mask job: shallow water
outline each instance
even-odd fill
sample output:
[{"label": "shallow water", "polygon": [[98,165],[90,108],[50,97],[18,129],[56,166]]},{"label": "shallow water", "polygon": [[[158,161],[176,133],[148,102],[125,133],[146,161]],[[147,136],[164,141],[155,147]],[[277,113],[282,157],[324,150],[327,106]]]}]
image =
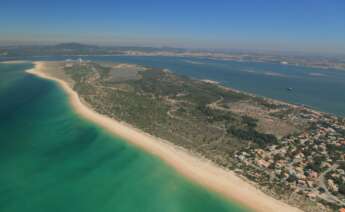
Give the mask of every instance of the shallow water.
[{"label": "shallow water", "polygon": [[0,64],[0,170],[0,212],[46,211],[99,211],[201,211],[245,211],[237,205],[229,202],[180,176],[160,160],[144,152],[109,134],[102,129],[75,114],[68,103],[65,93],[54,83],[26,74],[24,70],[31,68],[32,64],[10,65]]}]

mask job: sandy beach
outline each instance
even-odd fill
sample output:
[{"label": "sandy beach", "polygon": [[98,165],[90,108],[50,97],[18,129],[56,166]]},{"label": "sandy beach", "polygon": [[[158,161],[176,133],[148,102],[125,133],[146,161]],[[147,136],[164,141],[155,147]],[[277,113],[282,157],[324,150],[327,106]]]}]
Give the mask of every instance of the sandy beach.
[{"label": "sandy beach", "polygon": [[99,125],[115,135],[124,139],[130,143],[158,157],[172,167],[179,173],[193,181],[219,194],[252,210],[265,212],[270,211],[288,212],[297,211],[302,211],[294,207],[288,205],[265,194],[244,180],[237,176],[231,171],[226,170],[205,159],[192,154],[183,149],[172,144],[166,141],[150,135],[123,122],[115,120],[103,115],[99,114],[83,104],[78,95],[65,81],[53,77],[44,72],[45,66],[45,62],[34,62],[36,68],[26,71],[39,77],[55,81],[63,88],[68,95],[71,104],[76,112],[85,118]]}]

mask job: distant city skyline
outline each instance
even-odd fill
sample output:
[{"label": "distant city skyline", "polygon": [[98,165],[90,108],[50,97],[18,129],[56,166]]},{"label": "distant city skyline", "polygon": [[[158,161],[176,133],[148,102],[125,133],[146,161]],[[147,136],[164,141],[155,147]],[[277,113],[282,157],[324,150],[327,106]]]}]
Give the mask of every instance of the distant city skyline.
[{"label": "distant city skyline", "polygon": [[53,2],[40,0],[25,1],[13,0],[3,0],[0,4],[0,45],[13,44],[54,44],[62,42],[77,42],[101,45],[162,46],[189,48],[238,49],[280,51],[294,51],[320,53],[338,53],[345,54],[345,1],[339,0],[331,0],[327,1],[319,0],[282,0],[204,1],[185,1],[179,0],[171,1],[153,0],[141,1],[129,0],[109,1],[105,0],[97,1],[72,1],[62,0]]}]

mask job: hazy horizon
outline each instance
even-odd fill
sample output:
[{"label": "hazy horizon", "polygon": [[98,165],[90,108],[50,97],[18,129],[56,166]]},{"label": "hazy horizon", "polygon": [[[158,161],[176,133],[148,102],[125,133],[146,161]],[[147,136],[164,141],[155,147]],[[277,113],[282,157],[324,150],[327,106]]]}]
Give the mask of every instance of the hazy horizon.
[{"label": "hazy horizon", "polygon": [[54,44],[68,42],[76,42],[89,44],[119,46],[147,46],[160,47],[165,46],[181,48],[222,49],[231,49],[269,51],[280,51],[326,54],[345,54],[345,2],[338,0],[324,1],[320,0],[310,1],[306,0],[296,1],[287,1],[283,0],[275,1],[236,1],[232,2],[218,1],[190,1],[186,2],[182,1],[118,1],[114,2],[105,0],[96,2],[88,1],[75,1],[71,2],[64,0],[57,2],[50,2],[39,0],[21,2],[17,0],[6,0],[1,3],[0,14],[0,25],[0,45],[23,45]]}]

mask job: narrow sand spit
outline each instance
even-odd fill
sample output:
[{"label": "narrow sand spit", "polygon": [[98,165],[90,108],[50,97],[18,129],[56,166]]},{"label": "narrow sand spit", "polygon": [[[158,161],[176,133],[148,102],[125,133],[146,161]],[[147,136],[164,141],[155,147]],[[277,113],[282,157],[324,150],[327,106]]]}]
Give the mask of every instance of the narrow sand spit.
[{"label": "narrow sand spit", "polygon": [[45,66],[45,62],[34,62],[36,68],[26,71],[39,77],[55,81],[63,88],[68,95],[71,104],[77,113],[89,120],[96,123],[110,132],[136,146],[158,157],[172,167],[179,173],[193,181],[204,186],[209,189],[220,194],[224,197],[243,205],[248,208],[257,211],[267,212],[272,211],[287,212],[302,211],[294,207],[290,206],[267,195],[262,192],[230,171],[224,169],[207,160],[203,159],[192,154],[183,149],[172,144],[166,141],[150,135],[125,123],[110,118],[94,111],[83,104],[78,95],[65,81],[53,77],[44,72]]},{"label": "narrow sand spit", "polygon": [[20,60],[14,60],[12,61],[1,61],[0,64],[17,64],[28,63],[28,61]]}]

